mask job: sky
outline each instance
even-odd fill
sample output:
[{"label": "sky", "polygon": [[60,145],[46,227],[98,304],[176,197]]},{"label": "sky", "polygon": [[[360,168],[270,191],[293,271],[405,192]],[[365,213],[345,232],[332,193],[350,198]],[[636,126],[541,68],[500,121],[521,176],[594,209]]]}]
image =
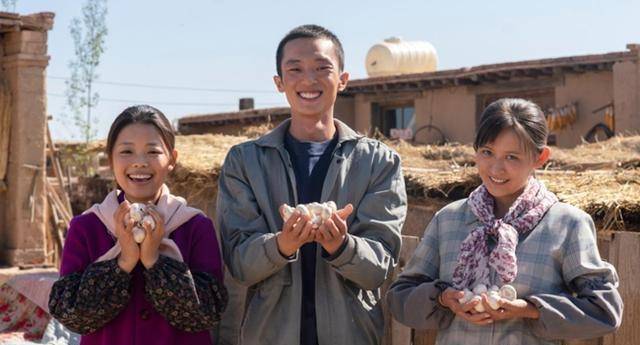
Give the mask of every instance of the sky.
[{"label": "sky", "polygon": [[[101,100],[93,112],[97,118],[98,138],[105,138],[112,120],[126,107],[135,104],[150,104],[160,109],[173,121],[184,116],[237,110],[239,97],[253,97],[258,108],[286,105],[286,100],[274,87],[272,78],[275,73],[275,50],[280,39],[295,26],[312,23],[325,26],[338,35],[345,49],[345,69],[353,79],[366,78],[365,57],[370,47],[388,37],[399,36],[406,40],[421,40],[431,42],[437,51],[440,70],[512,61],[623,51],[628,43],[640,43],[640,0],[490,1],[377,1],[294,1],[190,0],[186,1],[152,0],[108,0],[106,49],[98,67],[99,78],[95,86]],[[15,11],[19,13],[55,12],[54,27],[49,33],[48,46],[50,61],[47,70],[47,111],[53,118],[51,125],[54,140],[81,140],[80,130],[74,127],[65,98],[65,80],[70,74],[68,64],[74,57],[74,47],[69,31],[70,20],[81,15],[81,8],[86,0],[17,0]]]}]

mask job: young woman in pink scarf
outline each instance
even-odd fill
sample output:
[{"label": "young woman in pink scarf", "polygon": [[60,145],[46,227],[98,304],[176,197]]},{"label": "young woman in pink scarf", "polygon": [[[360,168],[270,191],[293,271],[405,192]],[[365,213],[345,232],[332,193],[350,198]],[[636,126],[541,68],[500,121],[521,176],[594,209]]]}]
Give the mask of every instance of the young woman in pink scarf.
[{"label": "young woman in pink scarf", "polygon": [[[227,295],[223,284],[223,265],[212,222],[199,210],[187,206],[184,199],[171,194],[164,181],[175,166],[177,158],[174,135],[170,123],[160,111],[150,106],[141,105],[127,108],[115,120],[111,127],[107,141],[107,152],[118,189],[108,194],[103,202],[92,207],[81,215],[73,218],[68,231],[63,252],[59,279],[52,288],[49,304],[50,313],[70,330],[82,334],[81,344],[212,344],[209,331],[214,327],[226,305]],[[133,203],[144,204],[152,221],[146,219],[142,224],[143,229],[134,227],[135,218],[131,214]]]},{"label": "young woman in pink scarf", "polygon": [[[491,104],[484,110],[474,144],[476,164],[482,183],[468,198],[449,204],[435,215],[414,255],[396,282],[391,286],[387,296],[391,312],[398,321],[413,328],[438,330],[438,344],[559,344],[563,339],[592,338],[617,330],[621,322],[623,304],[617,290],[618,278],[613,266],[601,260],[596,244],[595,228],[591,217],[581,210],[559,201],[535,176],[535,169],[542,167],[549,157],[549,149],[546,145],[548,131],[543,111],[534,103],[520,99],[501,99]],[[511,292],[511,299],[489,293],[486,288],[493,286]],[[467,300],[475,294],[481,297]]]}]

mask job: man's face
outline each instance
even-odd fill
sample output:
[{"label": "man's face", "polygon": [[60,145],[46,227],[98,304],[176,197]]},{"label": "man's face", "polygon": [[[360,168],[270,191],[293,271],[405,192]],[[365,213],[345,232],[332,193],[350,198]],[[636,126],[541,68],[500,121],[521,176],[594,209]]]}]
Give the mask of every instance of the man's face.
[{"label": "man's face", "polygon": [[288,42],[283,49],[283,57],[281,62],[282,76],[275,76],[274,80],[279,91],[284,92],[292,111],[292,116],[299,116],[319,118],[329,114],[333,115],[333,108],[337,97],[337,93],[345,89],[348,79],[348,73],[340,71],[338,59],[334,45],[331,40],[322,38],[300,38]]}]

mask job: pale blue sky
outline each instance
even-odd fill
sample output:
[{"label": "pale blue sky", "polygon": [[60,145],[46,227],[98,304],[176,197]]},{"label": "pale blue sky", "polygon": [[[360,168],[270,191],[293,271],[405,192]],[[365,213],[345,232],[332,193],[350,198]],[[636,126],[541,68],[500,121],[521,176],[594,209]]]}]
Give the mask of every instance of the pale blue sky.
[{"label": "pale blue sky", "polygon": [[[192,88],[239,90],[232,92],[214,92],[144,88],[96,84],[102,100],[94,112],[99,118],[99,137],[104,137],[114,117],[128,105],[145,102],[161,109],[173,120],[185,115],[236,110],[239,97],[255,97],[257,107],[286,105],[284,97],[276,92],[272,82],[275,71],[274,53],[279,40],[290,29],[300,24],[313,23],[322,25],[334,31],[343,42],[346,56],[345,67],[353,79],[366,77],[364,62],[367,51],[374,44],[389,36],[400,36],[407,40],[427,40],[435,46],[440,60],[439,70],[492,63],[626,50],[626,43],[640,43],[640,0],[604,1],[575,0],[569,1],[468,1],[301,1],[159,0],[108,0],[108,25],[109,33],[99,72],[101,81]],[[70,121],[63,118],[65,106],[63,78],[69,75],[67,65],[73,54],[73,45],[69,32],[70,19],[79,16],[83,0],[18,0],[16,11],[22,14],[49,11],[56,13],[54,27],[49,36],[50,65],[47,72],[48,112],[54,116],[53,131],[55,139],[79,138]]]}]

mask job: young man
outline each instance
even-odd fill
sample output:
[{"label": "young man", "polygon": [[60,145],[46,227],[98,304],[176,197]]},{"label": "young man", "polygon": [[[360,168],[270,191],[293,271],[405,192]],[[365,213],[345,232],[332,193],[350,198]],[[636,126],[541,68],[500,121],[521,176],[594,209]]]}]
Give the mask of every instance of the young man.
[{"label": "young man", "polygon": [[[240,344],[324,345],[345,344],[380,344],[384,325],[381,312],[379,288],[396,263],[401,245],[400,231],[406,215],[406,193],[398,155],[382,143],[359,135],[334,117],[334,105],[338,92],[346,87],[348,75],[343,69],[343,48],[333,33],[319,26],[305,25],[292,30],[280,41],[276,56],[277,75],[273,78],[279,91],[284,92],[291,107],[291,118],[262,137],[233,147],[226,158],[219,180],[217,207],[217,226],[222,235],[224,256],[232,275],[250,288],[240,338]],[[280,211],[282,204],[294,205],[333,200],[340,209],[320,226],[314,226],[308,217],[295,213],[284,223]]]}]

